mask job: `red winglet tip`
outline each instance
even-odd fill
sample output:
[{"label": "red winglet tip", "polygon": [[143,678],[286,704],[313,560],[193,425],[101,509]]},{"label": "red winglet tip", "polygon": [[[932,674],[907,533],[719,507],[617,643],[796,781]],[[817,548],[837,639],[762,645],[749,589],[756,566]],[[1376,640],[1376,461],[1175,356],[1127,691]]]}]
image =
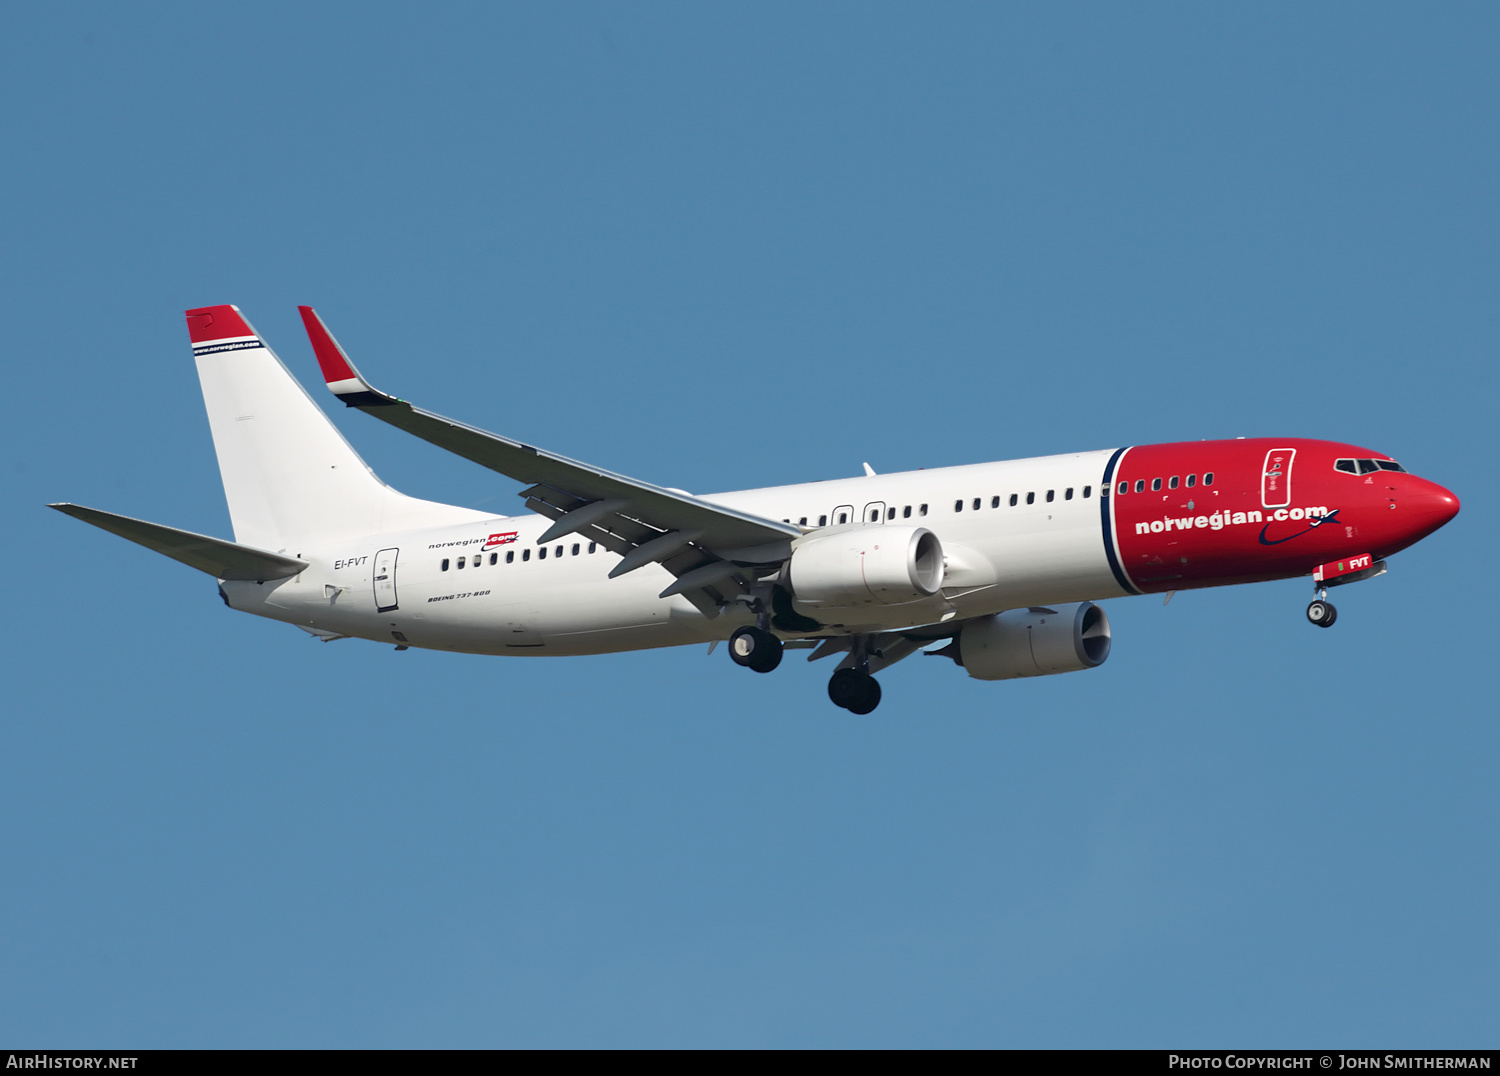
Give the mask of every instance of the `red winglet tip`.
[{"label": "red winglet tip", "polygon": [[358,378],[357,374],[311,306],[298,306],[300,313],[325,380],[329,384]]},{"label": "red winglet tip", "polygon": [[195,344],[230,338],[256,335],[234,305],[219,305],[202,308],[190,309],[185,312],[191,342]]}]

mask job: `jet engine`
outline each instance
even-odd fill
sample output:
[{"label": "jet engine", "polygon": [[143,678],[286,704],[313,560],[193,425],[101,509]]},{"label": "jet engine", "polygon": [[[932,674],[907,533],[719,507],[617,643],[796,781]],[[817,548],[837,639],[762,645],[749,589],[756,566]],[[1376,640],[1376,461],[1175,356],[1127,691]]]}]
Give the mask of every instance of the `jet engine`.
[{"label": "jet engine", "polygon": [[1078,671],[1099,666],[1107,659],[1111,645],[1110,623],[1103,609],[1091,602],[1013,610],[967,622],[958,636],[955,657],[973,679],[998,680]]},{"label": "jet engine", "polygon": [[875,605],[900,605],[929,598],[940,590],[944,576],[944,558],[938,537],[926,528],[906,525],[879,525],[847,528],[826,534],[815,533],[796,541],[786,572],[795,601],[815,617],[820,608],[852,608]]}]

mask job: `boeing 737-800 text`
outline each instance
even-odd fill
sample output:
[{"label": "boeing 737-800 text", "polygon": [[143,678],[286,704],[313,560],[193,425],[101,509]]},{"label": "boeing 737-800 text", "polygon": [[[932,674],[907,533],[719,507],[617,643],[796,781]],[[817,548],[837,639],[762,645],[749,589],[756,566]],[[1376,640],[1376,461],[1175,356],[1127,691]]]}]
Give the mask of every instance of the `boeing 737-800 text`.
[{"label": "boeing 737-800 text", "polygon": [[923,648],[951,658],[975,679],[995,680],[1084,670],[1105,662],[1111,630],[1099,599],[1311,575],[1317,592],[1306,617],[1323,628],[1335,621],[1325,588],[1382,574],[1387,558],[1441,527],[1460,509],[1454,494],[1375,451],[1319,439],[1244,439],[1141,446],[879,475],[699,496],[621,476],[432,414],[371,387],[309,307],[300,310],[328,388],[346,404],[524,484],[526,515],[504,516],[404,496],[377,479],[233,305],[188,310],[187,320],[235,535],[233,543],[72,504],[51,506],[213,575],[229,607],[297,625],[322,640],[357,637],[412,647],[501,655],[558,657],[728,640],[732,660],[760,673],[776,669],[786,648],[808,649],[810,659],[841,655],[827,690],[836,705],[867,714],[881,699],[875,673]]}]

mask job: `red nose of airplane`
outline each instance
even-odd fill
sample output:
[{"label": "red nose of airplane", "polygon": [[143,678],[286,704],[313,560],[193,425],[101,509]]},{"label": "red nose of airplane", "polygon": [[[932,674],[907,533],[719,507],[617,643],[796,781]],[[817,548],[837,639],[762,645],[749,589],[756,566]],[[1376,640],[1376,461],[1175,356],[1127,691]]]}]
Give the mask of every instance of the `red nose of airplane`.
[{"label": "red nose of airplane", "polygon": [[1407,526],[1414,532],[1413,540],[1431,533],[1444,525],[1457,515],[1460,509],[1460,502],[1454,494],[1437,483],[1419,479],[1412,490],[1399,498]]}]

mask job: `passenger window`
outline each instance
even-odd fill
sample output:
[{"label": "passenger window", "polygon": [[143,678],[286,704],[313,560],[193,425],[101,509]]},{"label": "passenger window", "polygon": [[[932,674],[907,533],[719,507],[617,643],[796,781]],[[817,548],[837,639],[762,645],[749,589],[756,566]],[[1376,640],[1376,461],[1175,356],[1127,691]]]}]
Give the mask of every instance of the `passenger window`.
[{"label": "passenger window", "polygon": [[981,498],[973,498],[972,507],[974,511],[980,510],[981,504]]},{"label": "passenger window", "polygon": [[506,563],[509,564],[514,562],[514,551],[512,550],[506,552]]},{"label": "passenger window", "polygon": [[1119,495],[1125,495],[1128,491],[1129,482],[1120,482],[1117,491]]},{"label": "passenger window", "polygon": [[1030,505],[1035,503],[1035,492],[1028,492],[1026,496],[1026,503]]},{"label": "passenger window", "polygon": [[799,526],[807,526],[807,517],[799,517]]},{"label": "passenger window", "polygon": [[1353,459],[1340,459],[1335,461],[1335,469],[1344,472],[1352,474],[1358,474],[1358,469],[1356,463]]},{"label": "passenger window", "polygon": [[546,559],[548,550],[547,551],[547,547],[541,547],[538,551],[538,559]]},{"label": "passenger window", "polygon": [[910,518],[912,513],[912,509],[910,505],[906,505],[908,506],[904,506],[902,512],[903,518]]},{"label": "passenger window", "polygon": [[465,568],[465,557],[461,556],[457,558],[456,567],[459,571]]},{"label": "passenger window", "polygon": [[961,512],[963,509],[963,500],[956,500],[954,507],[954,512]]},{"label": "passenger window", "polygon": [[591,541],[588,546],[587,551],[589,554],[593,554],[595,552],[597,543]]},{"label": "passenger window", "polygon": [[1055,496],[1055,491],[1049,489],[1046,493],[1046,501],[1049,503],[1053,503]]},{"label": "passenger window", "polygon": [[1009,506],[1017,506],[1019,498],[1017,494],[1011,494],[1009,498]]},{"label": "passenger window", "polygon": [[449,559],[445,558],[441,561],[441,571],[447,572],[450,568],[450,563]]},{"label": "passenger window", "polygon": [[532,550],[528,547],[523,550],[522,557],[523,562],[528,562],[531,558],[531,554]]},{"label": "passenger window", "polygon": [[820,515],[818,522],[818,526],[821,527],[826,525],[827,521],[827,515]]},{"label": "passenger window", "polygon": [[1136,480],[1135,485],[1135,492],[1139,493],[1144,492],[1146,484],[1145,479]]},{"label": "passenger window", "polygon": [[1196,474],[1190,474],[1186,480],[1186,484],[1187,488],[1193,488],[1196,483]]},{"label": "passenger window", "polygon": [[992,498],[991,507],[994,508],[998,508],[1000,505],[1000,497],[997,495]]},{"label": "passenger window", "polygon": [[571,548],[571,554],[575,556],[579,555],[580,551],[580,544],[574,543]]},{"label": "passenger window", "polygon": [[1065,500],[1069,500],[1073,499],[1074,493],[1073,488],[1067,488],[1065,491]]},{"label": "passenger window", "polygon": [[498,564],[498,553],[491,553],[489,558],[489,562],[492,566]]},{"label": "passenger window", "polygon": [[925,517],[928,513],[928,504],[921,504],[919,507],[919,516]]},{"label": "passenger window", "polygon": [[1162,487],[1162,479],[1158,477],[1152,480],[1152,491],[1159,491]]},{"label": "passenger window", "polygon": [[869,521],[872,522],[878,522],[880,517],[879,509],[871,509]]},{"label": "passenger window", "polygon": [[1204,486],[1212,486],[1214,479],[1214,472],[1209,472],[1204,474],[1203,483]]},{"label": "passenger window", "polygon": [[1407,473],[1403,467],[1395,461],[1387,460],[1376,460],[1378,467],[1383,470],[1403,473]]},{"label": "passenger window", "polygon": [[1179,476],[1172,476],[1169,481],[1169,488],[1174,489],[1178,488],[1179,482]]},{"label": "passenger window", "polygon": [[843,524],[847,522],[848,518],[847,513],[838,513],[838,523]]},{"label": "passenger window", "polygon": [[896,507],[890,507],[887,512],[887,520],[893,520],[896,516]]},{"label": "passenger window", "polygon": [[555,549],[554,553],[557,558],[563,556],[564,549],[564,545],[558,545]]}]

